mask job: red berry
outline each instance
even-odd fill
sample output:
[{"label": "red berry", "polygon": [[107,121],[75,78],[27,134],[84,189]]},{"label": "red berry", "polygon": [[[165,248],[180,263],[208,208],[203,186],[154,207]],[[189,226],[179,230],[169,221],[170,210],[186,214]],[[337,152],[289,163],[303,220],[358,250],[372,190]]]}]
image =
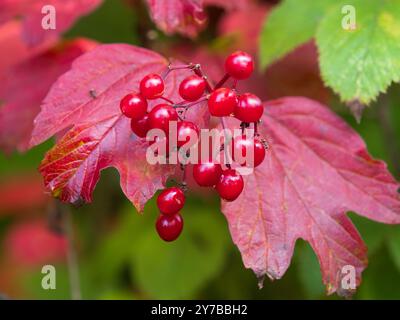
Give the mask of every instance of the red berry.
[{"label": "red berry", "polygon": [[220,117],[224,116],[228,116],[233,113],[238,103],[236,95],[234,91],[230,89],[226,88],[219,88],[211,93],[208,101],[208,105],[211,115]]},{"label": "red berry", "polygon": [[[266,151],[265,153],[265,148],[259,139],[256,137],[247,138],[244,134],[243,136],[235,138],[233,144],[233,155],[232,153],[233,160],[243,166],[252,167],[256,167],[260,165],[263,161],[265,157]],[[253,147],[253,159],[247,159],[246,157],[251,155],[247,155],[247,149],[251,150]]]},{"label": "red berry", "polygon": [[246,93],[241,95],[238,99],[238,103],[234,111],[234,114],[236,118],[244,122],[255,122],[259,121],[263,113],[263,106],[261,100],[255,95],[250,93]]},{"label": "red berry", "polygon": [[152,109],[149,115],[149,119],[150,127],[153,129],[157,128],[162,130],[166,133],[170,132],[169,131],[169,122],[172,121],[177,121],[178,119],[178,115],[176,111],[172,106],[165,104],[159,104]]},{"label": "red berry", "polygon": [[140,91],[143,97],[150,100],[158,98],[162,96],[164,92],[164,82],[162,78],[157,74],[149,74],[142,79],[140,83]]},{"label": "red berry", "polygon": [[210,187],[215,186],[218,182],[222,173],[222,169],[220,165],[221,164],[217,164],[209,162],[210,163],[195,164],[193,167],[193,175],[194,179],[197,183],[199,186]]},{"label": "red berry", "polygon": [[131,128],[134,134],[135,133],[138,137],[142,138],[145,138],[147,134],[147,133],[150,129],[149,116],[148,114],[145,114],[142,118],[134,119],[131,120]]},{"label": "red berry", "polygon": [[157,199],[157,205],[161,213],[165,214],[166,215],[172,215],[178,212],[183,208],[185,201],[185,196],[183,192],[180,188],[175,187],[171,187],[166,189],[161,192]]},{"label": "red berry", "polygon": [[187,101],[193,102],[198,100],[204,93],[206,86],[206,82],[203,78],[196,75],[192,75],[184,79],[181,83],[179,87],[179,93],[182,98]]},{"label": "red berry", "polygon": [[176,213],[175,215],[169,216],[161,214],[158,218],[156,222],[156,229],[159,235],[163,240],[168,242],[173,241],[178,238],[178,237],[181,233],[183,228],[183,220],[180,214]]},{"label": "red berry", "polygon": [[253,58],[248,54],[242,51],[237,51],[228,56],[225,62],[225,69],[228,74],[235,79],[240,80],[246,79],[246,78],[250,77],[251,73],[253,72],[254,68]]},{"label": "red berry", "polygon": [[177,148],[181,147],[189,141],[191,136],[192,137],[196,139],[191,141],[197,141],[197,140],[199,136],[199,129],[194,123],[187,121],[182,121],[177,123]]},{"label": "red berry", "polygon": [[243,179],[241,175],[236,173],[236,171],[232,169],[228,169],[223,171],[217,184],[216,188],[221,198],[228,201],[233,201],[238,198],[244,188],[244,184]]},{"label": "red berry", "polygon": [[146,114],[147,110],[147,102],[145,98],[139,94],[134,93],[126,95],[122,100],[121,99],[120,106],[121,111],[126,117],[131,118],[141,118]]}]

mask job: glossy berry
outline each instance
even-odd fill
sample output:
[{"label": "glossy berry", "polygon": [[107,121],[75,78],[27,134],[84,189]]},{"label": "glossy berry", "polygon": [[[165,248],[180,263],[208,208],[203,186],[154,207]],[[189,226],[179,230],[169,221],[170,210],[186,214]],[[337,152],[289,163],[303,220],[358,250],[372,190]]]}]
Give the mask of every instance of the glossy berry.
[{"label": "glossy berry", "polygon": [[218,182],[216,186],[216,190],[217,190],[221,198],[227,201],[233,201],[238,198],[244,188],[244,184],[242,176],[232,169],[228,169],[223,171]]},{"label": "glossy berry", "polygon": [[167,133],[169,132],[169,122],[172,121],[177,121],[178,119],[178,115],[176,111],[172,106],[165,104],[159,104],[153,108],[149,114],[149,118],[150,128],[153,129],[160,129]]},{"label": "glossy berry", "polygon": [[228,56],[225,62],[225,72],[235,79],[240,80],[246,79],[246,78],[250,77],[251,73],[253,72],[254,68],[253,58],[248,54],[242,51],[237,51]]},{"label": "glossy berry", "polygon": [[185,144],[190,141],[193,143],[193,142],[197,142],[199,135],[199,129],[194,123],[187,121],[182,121],[177,123],[177,147],[181,147]]},{"label": "glossy berry", "polygon": [[208,163],[196,164],[193,167],[193,175],[194,179],[199,186],[207,187],[211,187],[216,185],[218,182],[222,173],[222,169],[220,164],[217,164],[209,162]]},{"label": "glossy berry", "polygon": [[140,92],[143,97],[150,100],[158,98],[162,96],[164,92],[164,82],[162,78],[158,75],[156,74],[149,74],[142,79],[140,83]]},{"label": "glossy berry", "polygon": [[203,78],[196,75],[193,75],[188,77],[182,81],[179,87],[179,93],[182,98],[187,101],[192,102],[196,101],[204,94],[206,87],[206,82]]},{"label": "glossy berry", "polygon": [[238,103],[236,95],[234,91],[230,89],[226,88],[219,88],[211,93],[208,102],[209,111],[211,115],[219,117],[228,116],[233,113]]},{"label": "glossy berry", "polygon": [[147,102],[145,98],[139,94],[134,93],[126,95],[122,100],[121,99],[120,106],[121,111],[126,117],[130,118],[135,119],[141,118],[146,114],[147,110]]},{"label": "glossy berry", "polygon": [[[260,165],[263,161],[265,157],[266,152],[265,151],[265,147],[257,137],[250,137],[242,136],[234,139],[233,144],[233,155],[232,153],[233,160],[243,166],[252,167],[256,167]],[[250,149],[253,148],[253,151]]]},{"label": "glossy berry", "polygon": [[134,119],[131,120],[131,128],[134,134],[135,133],[138,137],[142,138],[145,138],[147,134],[147,133],[150,129],[149,116],[148,114],[145,114],[142,118]]},{"label": "glossy berry", "polygon": [[165,214],[166,215],[172,215],[180,211],[183,207],[185,203],[185,196],[183,192],[180,188],[175,187],[171,187],[166,189],[161,192],[157,199],[157,205],[161,213]]},{"label": "glossy berry", "polygon": [[180,214],[176,212],[176,214],[169,216],[161,214],[158,218],[156,222],[156,229],[159,235],[163,240],[168,242],[173,241],[178,238],[182,231],[183,227],[183,220]]},{"label": "glossy berry", "polygon": [[246,93],[239,96],[237,105],[235,108],[234,113],[235,117],[241,121],[250,123],[251,122],[255,122],[259,121],[263,113],[264,108],[260,99],[255,95],[250,93]]}]

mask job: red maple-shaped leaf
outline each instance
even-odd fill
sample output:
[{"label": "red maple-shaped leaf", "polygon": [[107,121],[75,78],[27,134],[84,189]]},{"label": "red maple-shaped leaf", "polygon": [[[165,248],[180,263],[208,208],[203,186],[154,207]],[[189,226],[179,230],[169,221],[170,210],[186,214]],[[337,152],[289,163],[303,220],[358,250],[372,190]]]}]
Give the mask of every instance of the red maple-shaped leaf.
[{"label": "red maple-shaped leaf", "polygon": [[207,18],[204,10],[204,6],[209,5],[219,6],[229,10],[237,9],[245,6],[248,0],[229,1],[217,0],[171,0],[167,1],[163,0],[146,0],[153,20],[161,30],[168,34],[180,33],[186,36],[193,37],[204,27]]},{"label": "red maple-shaped leaf", "polygon": [[261,135],[268,138],[271,147],[263,164],[255,170],[254,174],[245,177],[245,189],[241,196],[234,203],[223,203],[222,209],[228,220],[233,240],[241,252],[245,266],[252,269],[261,280],[266,275],[273,279],[281,278],[290,264],[296,240],[300,238],[309,242],[316,253],[320,263],[323,279],[329,294],[336,291],[340,294],[346,294],[346,289],[341,287],[342,267],[349,265],[354,266],[359,284],[362,270],[366,267],[367,261],[366,253],[367,249],[350,219],[346,216],[346,212],[353,211],[372,220],[392,224],[400,223],[400,196],[398,192],[399,185],[390,174],[383,162],[372,159],[367,152],[364,142],[347,124],[319,103],[305,98],[282,98],[265,104],[266,110],[260,130]]},{"label": "red maple-shaped leaf", "polygon": [[[148,143],[137,138],[131,131],[129,119],[122,115],[119,106],[120,99],[132,91],[139,92],[139,82],[146,75],[150,73],[162,74],[167,69],[168,61],[160,55],[145,49],[121,44],[119,45],[102,45],[79,58],[74,62],[71,70],[60,78],[54,85],[42,105],[42,109],[35,122],[31,145],[37,145],[62,130],[71,128],[52,150],[47,153],[40,167],[47,188],[63,201],[74,202],[82,200],[90,203],[93,190],[99,178],[101,170],[108,167],[116,167],[120,174],[121,188],[138,210],[142,209],[145,203],[158,189],[162,188],[167,177],[174,172],[175,167],[151,165],[146,161],[146,150]],[[182,79],[189,74],[189,71],[171,72],[165,81],[166,89],[164,96],[179,102],[177,86]],[[192,112],[195,121],[204,120],[204,112]],[[150,108],[161,101],[157,100],[150,103]]]},{"label": "red maple-shaped leaf", "polygon": [[[33,121],[40,110],[40,104],[56,79],[70,68],[73,60],[94,47],[96,43],[90,40],[82,39],[64,42],[41,52],[36,52],[29,58],[11,67],[0,73],[0,79],[2,79],[2,85],[0,88],[0,105],[2,105],[0,112],[0,148],[8,153],[16,148],[20,151],[24,151],[27,149],[33,128]],[[26,56],[24,47],[16,47],[14,52],[17,57],[22,49],[21,55]]]},{"label": "red maple-shaped leaf", "polygon": [[[98,5],[102,3],[102,0],[0,0],[0,24],[16,17],[21,17],[23,22],[22,36],[26,42],[32,45],[36,45],[46,39],[58,36],[61,33],[69,29],[78,18],[89,13],[95,9]],[[42,10],[50,5],[55,9],[56,19],[55,29],[46,29],[42,27],[42,22],[49,10]]]}]

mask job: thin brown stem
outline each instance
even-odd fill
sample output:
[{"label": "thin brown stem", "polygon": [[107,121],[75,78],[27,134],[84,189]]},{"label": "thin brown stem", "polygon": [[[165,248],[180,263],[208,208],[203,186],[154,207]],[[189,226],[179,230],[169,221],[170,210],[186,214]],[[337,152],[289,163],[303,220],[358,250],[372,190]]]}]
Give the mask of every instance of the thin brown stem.
[{"label": "thin brown stem", "polygon": [[174,102],[171,100],[163,96],[162,96],[159,98],[167,102],[172,105],[174,105]]}]

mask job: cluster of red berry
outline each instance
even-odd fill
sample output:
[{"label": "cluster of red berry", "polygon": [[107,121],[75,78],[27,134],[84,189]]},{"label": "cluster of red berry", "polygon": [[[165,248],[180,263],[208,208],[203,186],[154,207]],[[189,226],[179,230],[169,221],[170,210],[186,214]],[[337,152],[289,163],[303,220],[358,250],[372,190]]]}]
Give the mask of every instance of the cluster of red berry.
[{"label": "cluster of red berry", "polygon": [[[207,101],[210,114],[221,119],[222,125],[225,129],[224,117],[233,116],[241,121],[242,135],[232,140],[232,160],[243,166],[249,166],[247,162],[237,160],[246,156],[246,150],[254,150],[253,159],[251,166],[255,167],[261,164],[265,157],[266,141],[260,138],[257,129],[257,125],[263,113],[263,106],[261,100],[255,95],[250,93],[238,94],[236,89],[237,81],[247,79],[253,71],[254,65],[252,57],[247,53],[239,51],[230,55],[225,62],[226,75],[212,88],[207,78],[202,72],[200,65],[192,64],[181,66],[169,66],[168,70],[161,76],[157,74],[149,74],[140,81],[140,93],[130,93],[121,100],[120,107],[123,114],[131,119],[131,129],[139,138],[144,138],[150,129],[161,129],[168,136],[171,121],[177,121],[177,136],[176,144],[178,149],[188,142],[190,136],[199,136],[199,127],[194,123],[186,120],[182,115],[192,106]],[[215,187],[221,198],[227,201],[233,201],[238,198],[244,187],[243,177],[227,163],[227,169],[223,170],[221,164],[212,160],[208,162],[193,165],[193,176],[198,185],[205,187]],[[183,227],[183,220],[179,212],[184,207],[185,197],[183,190],[187,182],[183,181],[181,188],[175,187],[165,189],[158,197],[157,204],[161,213],[156,223],[156,228],[160,237],[166,241],[174,241],[180,234]],[[192,70],[194,74],[184,79],[179,85],[179,93],[184,101],[176,103],[163,96],[165,87],[164,80],[170,72],[178,69],[187,69]],[[252,122],[254,126],[254,133],[253,137],[247,137],[243,132]],[[162,99],[163,103],[157,104],[148,112],[148,101],[156,99]],[[234,82],[230,88],[222,86],[231,78]],[[167,151],[169,143],[168,138],[166,138]],[[241,158],[235,155],[241,154]]]}]

